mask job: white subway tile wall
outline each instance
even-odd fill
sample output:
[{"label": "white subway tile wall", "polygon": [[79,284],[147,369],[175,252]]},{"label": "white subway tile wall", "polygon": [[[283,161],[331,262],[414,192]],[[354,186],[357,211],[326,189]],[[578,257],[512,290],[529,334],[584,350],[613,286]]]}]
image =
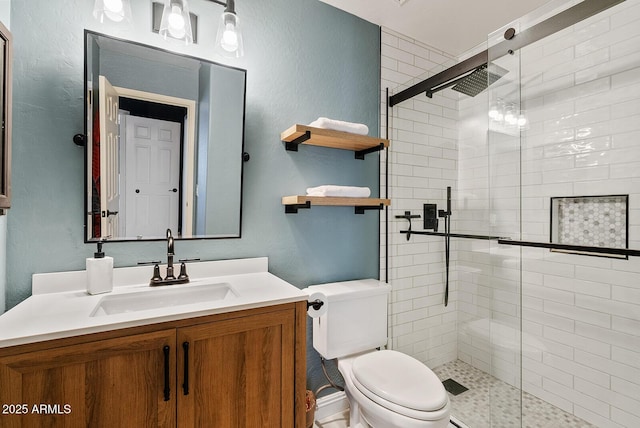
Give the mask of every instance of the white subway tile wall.
[{"label": "white subway tile wall", "polygon": [[[444,246],[442,238],[412,235],[410,242],[398,231],[407,229],[408,221],[393,218],[407,211],[422,215],[422,203],[435,203],[444,208],[446,186],[453,186],[453,230],[464,233],[487,234],[547,242],[550,235],[550,205],[552,197],[629,194],[629,248],[640,249],[640,0],[628,0],[606,12],[538,42],[503,60],[499,65],[512,71],[488,90],[472,98],[447,90],[435,94],[432,100],[420,95],[395,107],[390,118],[389,196],[392,200],[389,230],[389,278],[393,288],[389,321],[391,347],[415,356],[432,367],[459,359],[602,428],[640,426],[640,259],[619,260],[503,246],[485,241],[453,240],[449,308],[443,308]],[[382,88],[405,87],[426,77],[418,69],[434,73],[457,62],[453,57],[383,28]],[[518,93],[529,122],[520,138],[488,126],[487,112],[495,93],[505,97]],[[382,275],[384,279],[384,232],[382,228]],[[422,229],[422,219],[412,221],[414,230]],[[386,109],[383,95],[383,136]]]},{"label": "white subway tile wall", "polygon": [[[458,166],[457,135],[457,95],[438,93],[430,100],[425,96],[419,96],[401,103],[394,107],[389,118],[389,128],[392,147],[389,151],[389,193],[392,203],[389,213],[389,263],[388,276],[392,289],[389,317],[389,347],[409,354],[432,367],[457,359],[455,250],[451,252],[451,270],[449,306],[444,308],[444,239],[413,235],[409,241],[399,232],[408,228],[407,220],[394,218],[406,211],[421,215],[423,203],[437,203],[440,209],[446,208],[446,186],[456,187]],[[386,134],[386,87],[392,94],[407,86],[454,64],[457,60],[450,55],[383,27],[382,32],[382,105],[381,136]],[[381,278],[385,278],[384,221],[381,230],[381,242],[383,246],[381,265]],[[381,195],[386,193],[385,160],[382,155],[382,168]],[[422,229],[422,219],[416,219],[411,221],[414,230]]]}]

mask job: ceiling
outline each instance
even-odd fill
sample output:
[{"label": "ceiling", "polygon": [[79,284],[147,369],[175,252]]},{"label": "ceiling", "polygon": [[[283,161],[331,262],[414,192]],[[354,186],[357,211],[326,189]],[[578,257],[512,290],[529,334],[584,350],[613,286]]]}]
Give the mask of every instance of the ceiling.
[{"label": "ceiling", "polygon": [[487,40],[487,35],[492,32],[548,2],[548,0],[383,0],[320,0],[326,3],[376,24],[390,29],[452,55],[457,56]]}]

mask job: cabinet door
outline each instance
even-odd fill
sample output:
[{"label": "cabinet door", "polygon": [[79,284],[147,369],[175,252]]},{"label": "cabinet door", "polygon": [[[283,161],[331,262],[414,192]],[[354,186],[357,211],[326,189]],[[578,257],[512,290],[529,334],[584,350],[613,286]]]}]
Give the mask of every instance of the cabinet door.
[{"label": "cabinet door", "polygon": [[[53,427],[176,427],[175,348],[175,329],[162,331],[38,351],[0,358],[0,401],[6,414],[0,414],[0,427],[24,428]],[[165,386],[170,388],[170,395],[165,397]]]},{"label": "cabinet door", "polygon": [[[295,309],[287,309],[178,329],[178,416],[181,427],[252,428],[285,428],[294,426],[294,333]],[[182,346],[188,346],[187,353]]]}]

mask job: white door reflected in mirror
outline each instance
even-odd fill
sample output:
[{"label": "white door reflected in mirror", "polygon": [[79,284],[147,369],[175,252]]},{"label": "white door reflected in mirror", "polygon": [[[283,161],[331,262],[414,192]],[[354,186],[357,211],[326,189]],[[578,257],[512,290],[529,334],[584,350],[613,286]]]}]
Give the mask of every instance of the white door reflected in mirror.
[{"label": "white door reflected in mirror", "polygon": [[101,173],[100,186],[100,208],[102,237],[110,237],[119,235],[119,213],[120,193],[118,180],[120,175],[118,158],[119,152],[119,96],[116,90],[104,76],[100,76],[99,82],[100,92],[100,141],[105,143],[100,145],[100,169]]},{"label": "white door reflected in mirror", "polygon": [[161,236],[167,229],[178,230],[181,180],[180,173],[180,124],[173,122],[128,115],[123,116],[124,142],[126,149],[121,152],[121,164],[125,165],[125,172],[122,185],[123,196],[126,200],[126,218],[121,219],[125,227],[121,229],[120,236]]}]

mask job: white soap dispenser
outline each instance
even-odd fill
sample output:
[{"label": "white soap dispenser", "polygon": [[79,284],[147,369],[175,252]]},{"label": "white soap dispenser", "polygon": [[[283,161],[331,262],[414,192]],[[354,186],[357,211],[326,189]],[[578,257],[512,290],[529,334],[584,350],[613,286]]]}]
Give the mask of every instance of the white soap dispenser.
[{"label": "white soap dispenser", "polygon": [[105,255],[102,249],[103,241],[99,241],[97,244],[97,252],[95,253],[93,258],[87,258],[86,261],[87,283],[87,292],[92,295],[109,292],[111,292],[113,288],[113,258]]}]

